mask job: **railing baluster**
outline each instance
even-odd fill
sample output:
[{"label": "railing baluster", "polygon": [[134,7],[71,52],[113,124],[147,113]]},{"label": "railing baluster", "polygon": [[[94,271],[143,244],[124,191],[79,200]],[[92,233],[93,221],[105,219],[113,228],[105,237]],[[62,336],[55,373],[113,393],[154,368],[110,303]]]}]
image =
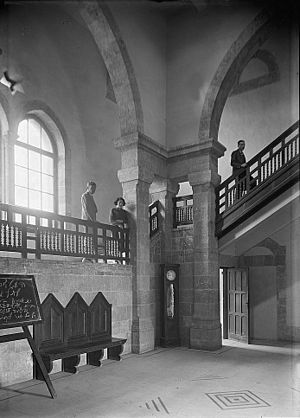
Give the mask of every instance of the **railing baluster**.
[{"label": "railing baluster", "polygon": [[[129,245],[129,237],[128,230],[119,231],[115,234],[117,227],[96,222],[92,224],[91,222],[83,220],[50,213],[33,210],[0,203],[0,251],[20,251],[23,258],[27,258],[29,252],[34,253],[36,258],[41,258],[42,254],[69,255],[97,259],[102,258],[106,263],[108,255],[110,259],[117,258],[123,262],[128,263],[130,254]],[[31,247],[31,242],[35,242],[35,248]],[[104,235],[99,235],[101,230]],[[109,232],[112,236],[108,237]]]},{"label": "railing baluster", "polygon": [[[269,180],[274,174],[278,173],[281,169],[285,169],[290,162],[299,155],[299,120],[289,128],[270,144],[248,162],[248,167],[252,167],[256,165],[256,168],[251,169],[251,175],[256,171],[258,175],[254,176],[255,182],[251,181],[250,174],[247,170],[247,179],[237,181],[233,175],[222,183],[216,188],[216,212],[217,222],[220,217],[241,199],[237,198],[239,194],[238,191],[242,189],[247,190],[247,194],[251,193],[258,187]],[[231,182],[235,182],[234,186],[230,187]],[[243,196],[247,196],[244,192]]]}]

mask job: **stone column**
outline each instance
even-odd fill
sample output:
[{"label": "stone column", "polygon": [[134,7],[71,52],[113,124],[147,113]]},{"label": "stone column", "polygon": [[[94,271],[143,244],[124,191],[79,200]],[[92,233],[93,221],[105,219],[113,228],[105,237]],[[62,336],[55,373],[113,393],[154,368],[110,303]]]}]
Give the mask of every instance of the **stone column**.
[{"label": "stone column", "polygon": [[218,244],[215,235],[215,187],[219,181],[215,163],[211,170],[208,164],[199,164],[199,168],[203,167],[205,169],[198,172],[194,172],[189,175],[189,181],[193,189],[194,242],[194,273],[193,296],[193,310],[192,325],[190,328],[190,348],[211,350],[215,350],[220,348],[222,344],[219,305],[219,279],[218,256]]},{"label": "stone column", "polygon": [[131,215],[129,226],[130,228],[130,255],[133,268],[133,283],[132,287],[133,297],[132,316],[133,320],[132,325],[132,352],[137,353],[143,353],[154,349],[155,309],[154,291],[151,287],[150,260],[149,213],[148,215],[149,197],[149,188],[154,176],[145,170],[140,170],[136,166],[131,168],[119,170],[118,176],[123,188],[123,195],[126,201],[126,205]]}]

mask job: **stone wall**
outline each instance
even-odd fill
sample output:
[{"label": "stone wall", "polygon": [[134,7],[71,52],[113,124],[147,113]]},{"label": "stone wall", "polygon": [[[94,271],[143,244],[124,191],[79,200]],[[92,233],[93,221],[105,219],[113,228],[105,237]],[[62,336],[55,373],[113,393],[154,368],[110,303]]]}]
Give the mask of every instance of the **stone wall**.
[{"label": "stone wall", "polygon": [[178,229],[174,229],[172,235],[172,247],[171,262],[180,265],[179,276],[179,289],[180,295],[179,299],[180,309],[180,341],[182,346],[189,346],[190,342],[189,334],[192,321],[193,295],[193,268],[194,270],[193,261],[193,239],[194,231],[193,226],[186,226]]},{"label": "stone wall", "polygon": [[[77,261],[46,261],[5,258],[0,258],[0,274],[8,273],[25,274],[34,274],[41,303],[49,293],[53,293],[64,307],[75,292],[79,292],[89,305],[100,290],[112,306],[112,336],[127,338],[124,350],[124,354],[131,352],[132,295],[132,266],[81,263]],[[27,340],[22,340],[0,344],[0,387],[15,383],[32,379],[32,366],[31,353]],[[19,332],[18,328],[5,330],[0,330],[1,335],[11,332]],[[60,370],[60,360],[54,365],[53,372]]]}]

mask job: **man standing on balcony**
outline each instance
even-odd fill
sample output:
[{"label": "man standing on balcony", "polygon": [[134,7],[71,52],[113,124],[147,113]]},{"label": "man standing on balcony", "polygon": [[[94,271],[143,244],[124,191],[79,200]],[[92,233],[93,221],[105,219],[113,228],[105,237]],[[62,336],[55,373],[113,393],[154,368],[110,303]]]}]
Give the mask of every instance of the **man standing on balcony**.
[{"label": "man standing on balcony", "polygon": [[97,207],[94,200],[93,195],[95,193],[96,187],[96,183],[90,180],[87,184],[87,188],[85,192],[83,193],[81,197],[82,213],[82,219],[86,220],[95,221],[96,221]]},{"label": "man standing on balcony", "polygon": [[[82,215],[82,219],[94,222],[96,221],[97,207],[93,197],[94,192],[95,194],[96,187],[96,183],[90,180],[87,184],[87,188],[85,192],[83,193],[81,197]],[[93,229],[91,227],[87,227],[87,231],[88,235],[93,233]],[[95,262],[95,259],[84,258],[83,257],[82,262],[87,261]],[[89,239],[88,236],[87,239]]]},{"label": "man standing on balcony", "polygon": [[239,140],[238,143],[238,149],[232,152],[231,157],[232,174],[236,176],[237,176],[236,186],[237,190],[236,198],[241,198],[245,189],[245,179],[243,180],[241,179],[245,178],[246,174],[246,166],[247,168],[246,158],[243,151],[244,151],[245,147],[245,141],[243,140]]},{"label": "man standing on balcony", "polygon": [[239,175],[239,179],[245,176],[245,170],[241,171],[241,168],[245,168],[247,166],[246,162],[246,158],[243,151],[244,151],[245,147],[245,141],[243,140],[239,140],[238,143],[238,149],[232,152],[231,157],[232,174],[235,175],[237,172],[242,171]]}]

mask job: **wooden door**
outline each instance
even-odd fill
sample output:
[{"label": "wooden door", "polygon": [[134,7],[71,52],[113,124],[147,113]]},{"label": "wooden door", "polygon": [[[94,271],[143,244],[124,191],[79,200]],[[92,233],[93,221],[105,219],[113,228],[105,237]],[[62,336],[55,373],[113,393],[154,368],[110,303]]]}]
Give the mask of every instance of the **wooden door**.
[{"label": "wooden door", "polygon": [[228,269],[228,279],[227,283],[228,295],[228,338],[249,343],[248,309],[248,273],[247,269],[235,269]]}]

